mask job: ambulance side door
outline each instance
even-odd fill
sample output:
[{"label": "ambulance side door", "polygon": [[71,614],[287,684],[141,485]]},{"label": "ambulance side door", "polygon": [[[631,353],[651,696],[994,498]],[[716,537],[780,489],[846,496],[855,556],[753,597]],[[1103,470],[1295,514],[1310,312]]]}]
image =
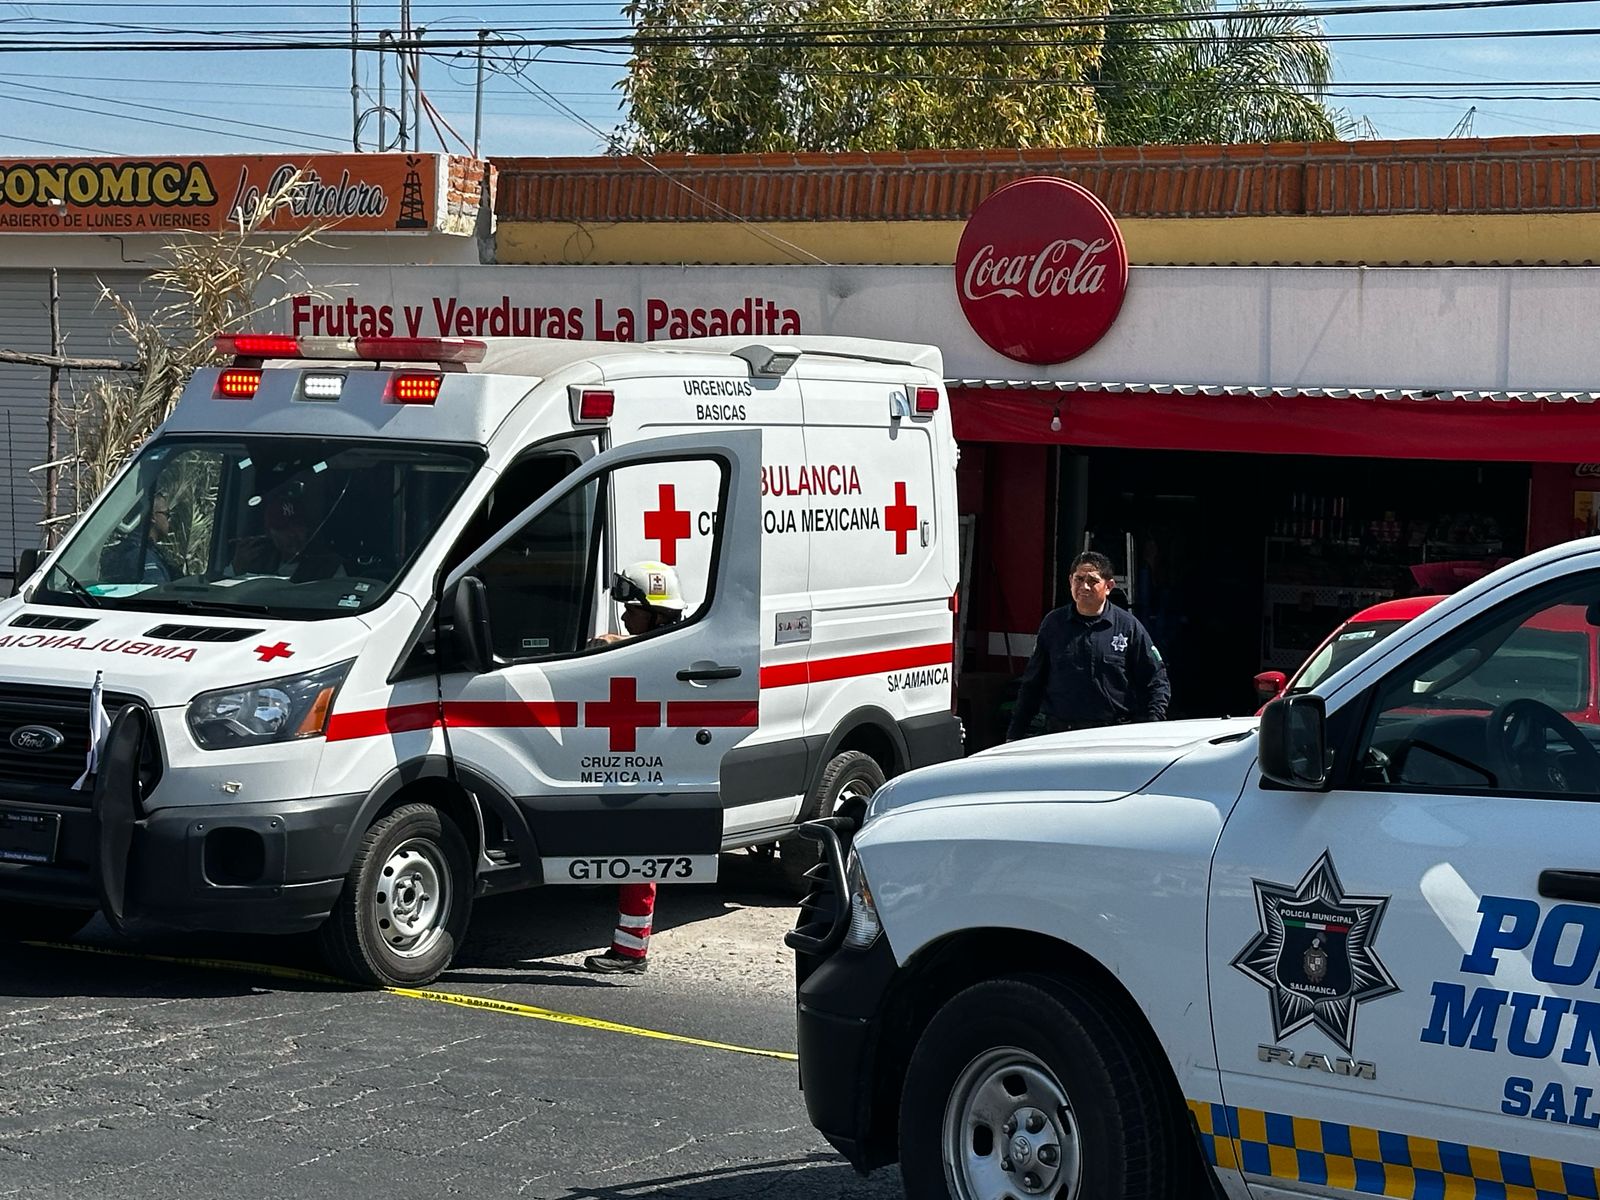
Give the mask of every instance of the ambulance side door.
[{"label": "ambulance side door", "polygon": [[[448,612],[485,631],[490,656],[485,671],[449,670],[440,678],[451,753],[465,778],[479,777],[511,796],[522,807],[537,844],[546,883],[623,882],[700,882],[714,879],[723,830],[718,784],[723,756],[755,728],[758,715],[761,434],[754,431],[720,430],[640,441],[602,453],[577,469],[452,572],[444,590]],[[682,622],[633,638],[605,642],[610,574],[626,564],[615,547],[617,496],[637,494],[647,480],[687,472],[700,482],[710,514],[702,574]],[[457,601],[463,591],[481,598]]]},{"label": "ambulance side door", "polygon": [[1500,601],[1377,655],[1373,669],[1332,693],[1326,733],[1333,760],[1330,790],[1301,792],[1251,778],[1219,841],[1213,876],[1208,940],[1214,1025],[1226,1110],[1201,1113],[1222,1165],[1238,1166],[1259,1195],[1600,1196],[1600,946],[1600,731],[1586,707],[1600,607],[1600,571],[1561,574],[1507,585]]}]

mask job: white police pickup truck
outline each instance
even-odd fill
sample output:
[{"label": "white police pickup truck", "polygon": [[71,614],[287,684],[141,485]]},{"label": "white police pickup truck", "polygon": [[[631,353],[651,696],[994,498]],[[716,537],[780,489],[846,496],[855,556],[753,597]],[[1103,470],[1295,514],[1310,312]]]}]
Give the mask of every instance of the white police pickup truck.
[{"label": "white police pickup truck", "polygon": [[797,950],[801,1082],[812,1121],[860,1170],[900,1160],[908,1197],[972,1200],[1397,1196],[1526,1200],[1600,1196],[1600,735],[1594,719],[1600,615],[1600,539],[1550,548],[1491,575],[1432,609],[1306,694],[1285,695],[1255,719],[1124,727],[1043,738],[905,775],[876,792],[861,830],[841,818],[809,827],[830,859],[788,942]]}]

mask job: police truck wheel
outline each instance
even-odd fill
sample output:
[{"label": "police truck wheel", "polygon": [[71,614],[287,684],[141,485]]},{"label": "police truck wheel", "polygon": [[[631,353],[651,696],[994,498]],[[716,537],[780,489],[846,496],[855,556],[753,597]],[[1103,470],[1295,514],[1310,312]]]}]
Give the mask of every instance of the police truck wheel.
[{"label": "police truck wheel", "polygon": [[[804,804],[799,819],[800,823],[837,814],[861,817],[872,794],[886,782],[883,770],[872,757],[860,751],[845,751],[828,762]],[[819,843],[796,835],[779,842],[779,858],[786,884],[799,896],[804,896],[811,886],[805,874],[820,861],[821,849]]]},{"label": "police truck wheel", "polygon": [[58,941],[74,937],[96,915],[93,910],[71,909],[9,901],[0,901],[0,941],[17,942],[34,940],[43,941]]},{"label": "police truck wheel", "polygon": [[470,914],[473,880],[468,847],[455,825],[430,804],[408,804],[395,809],[371,825],[346,875],[344,890],[320,933],[324,954],[335,971],[353,980],[380,986],[414,986],[432,981],[449,965],[465,932]]},{"label": "police truck wheel", "polygon": [[899,1129],[901,1164],[907,1196],[946,1200],[1179,1200],[1193,1181],[1181,1154],[1172,1101],[1116,1018],[1090,996],[1043,978],[992,980],[961,991],[935,1015],[914,1050],[904,1082]]}]

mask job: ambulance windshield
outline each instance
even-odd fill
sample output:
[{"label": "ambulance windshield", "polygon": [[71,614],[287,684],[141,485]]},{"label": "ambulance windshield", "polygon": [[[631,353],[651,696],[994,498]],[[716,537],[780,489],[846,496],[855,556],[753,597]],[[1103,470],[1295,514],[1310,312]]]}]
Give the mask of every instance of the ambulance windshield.
[{"label": "ambulance windshield", "polygon": [[440,524],[483,458],[476,448],[395,442],[220,435],[165,438],[148,448],[66,546],[33,598],[40,603],[220,614],[245,613],[304,619],[349,615],[379,604]]}]

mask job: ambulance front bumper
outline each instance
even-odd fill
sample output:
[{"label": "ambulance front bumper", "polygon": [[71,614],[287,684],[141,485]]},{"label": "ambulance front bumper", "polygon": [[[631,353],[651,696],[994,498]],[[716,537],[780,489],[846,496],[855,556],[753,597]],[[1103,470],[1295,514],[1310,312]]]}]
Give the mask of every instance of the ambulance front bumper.
[{"label": "ambulance front bumper", "polygon": [[[365,793],[290,801],[158,809],[134,820],[126,853],[126,918],[177,929],[277,934],[311,931],[323,923],[340,894]],[[60,826],[54,861],[48,864],[0,863],[0,899],[87,909],[103,909],[100,881],[106,870],[98,817],[90,809],[7,803],[7,807],[59,813]]]}]

